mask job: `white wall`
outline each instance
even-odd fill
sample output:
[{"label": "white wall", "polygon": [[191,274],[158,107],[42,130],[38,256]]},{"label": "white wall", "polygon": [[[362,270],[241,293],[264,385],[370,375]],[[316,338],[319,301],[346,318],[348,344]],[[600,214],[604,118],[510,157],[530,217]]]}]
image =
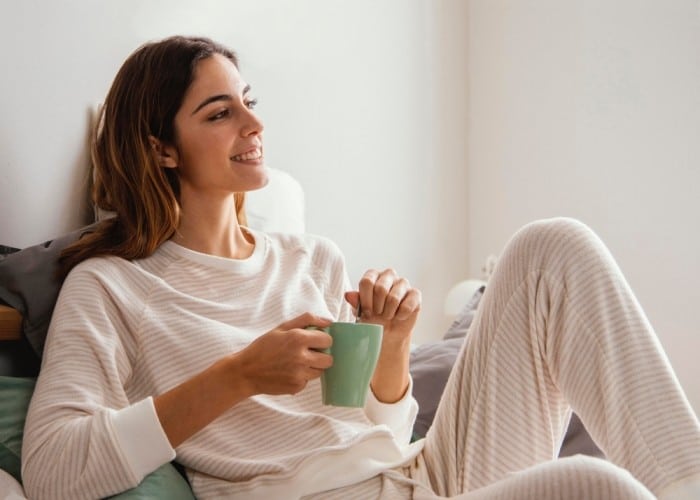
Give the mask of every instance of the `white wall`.
[{"label": "white wall", "polygon": [[87,204],[83,202],[88,161],[85,145],[91,107],[102,100],[121,62],[143,41],[178,33],[208,35],[234,48],[240,55],[243,74],[260,100],[259,112],[266,124],[266,157],[269,165],[287,170],[302,182],[308,196],[308,230],[332,237],[346,253],[351,276],[356,281],[367,267],[394,267],[423,290],[425,306],[415,340],[421,341],[441,334],[448,320],[442,315],[442,301],[449,287],[466,273],[466,211],[463,137],[466,97],[459,82],[466,82],[464,29],[465,4],[457,0],[358,0],[351,2],[332,0],[199,1],[171,0],[93,2],[89,0],[53,1],[0,2],[0,45],[4,47],[0,85],[0,243],[21,247],[42,241],[84,224]]},{"label": "white wall", "polygon": [[25,247],[83,224],[87,126],[91,106],[102,99],[120,63],[141,42],[175,33],[207,34],[235,48],[242,58],[242,70],[261,102],[259,109],[266,124],[266,153],[269,165],[288,170],[304,184],[308,197],[308,230],[333,237],[345,251],[353,280],[367,267],[394,266],[424,291],[425,304],[416,340],[438,337],[448,321],[441,313],[444,294],[457,279],[480,276],[486,256],[499,253],[512,231],[531,219],[565,214],[583,219],[607,241],[647,311],[695,408],[700,410],[700,374],[693,359],[700,350],[699,225],[700,143],[700,35],[697,1],[449,0],[307,0],[217,1],[155,0],[38,2],[0,2],[0,43],[3,47],[0,110],[0,243]]},{"label": "white wall", "polygon": [[672,2],[628,0],[592,0],[584,2],[553,0],[471,0],[468,13],[469,107],[468,159],[469,269],[475,275],[487,255],[499,253],[511,232],[531,219],[560,215],[574,216],[589,224],[607,242],[652,322],[696,411],[700,410],[700,372],[696,360],[700,349],[700,189],[700,7],[697,0],[676,0]]}]

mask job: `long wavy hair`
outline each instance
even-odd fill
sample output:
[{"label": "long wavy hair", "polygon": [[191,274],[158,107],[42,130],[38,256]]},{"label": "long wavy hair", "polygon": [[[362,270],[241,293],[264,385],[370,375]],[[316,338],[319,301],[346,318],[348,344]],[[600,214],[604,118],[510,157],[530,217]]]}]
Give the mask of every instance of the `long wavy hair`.
[{"label": "long wavy hair", "polygon": [[[177,169],[161,167],[149,140],[150,135],[164,143],[175,144],[174,118],[192,81],[197,62],[219,53],[238,65],[235,53],[208,38],[175,36],[143,45],[128,57],[116,75],[92,132],[91,145],[91,157],[94,170],[92,200],[96,207],[113,212],[115,216],[101,222],[96,228],[65,249],[59,258],[58,275],[63,279],[72,268],[85,259],[100,255],[115,255],[129,260],[147,257],[174,234],[180,220],[180,186]],[[246,224],[243,208],[244,193],[235,193],[235,205],[239,223]]]}]

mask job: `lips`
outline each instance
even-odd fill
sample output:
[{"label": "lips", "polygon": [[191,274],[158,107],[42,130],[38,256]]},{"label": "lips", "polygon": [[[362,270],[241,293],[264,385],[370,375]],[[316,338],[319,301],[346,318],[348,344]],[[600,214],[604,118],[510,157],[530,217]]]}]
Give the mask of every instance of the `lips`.
[{"label": "lips", "polygon": [[234,161],[244,161],[257,160],[262,158],[262,152],[260,148],[255,148],[251,150],[241,154],[236,155],[230,158]]}]

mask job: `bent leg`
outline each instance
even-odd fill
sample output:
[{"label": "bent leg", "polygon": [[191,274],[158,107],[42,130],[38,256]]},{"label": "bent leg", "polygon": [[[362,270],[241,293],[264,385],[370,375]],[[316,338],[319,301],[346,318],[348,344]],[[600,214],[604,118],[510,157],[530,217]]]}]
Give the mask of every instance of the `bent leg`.
[{"label": "bent leg", "polygon": [[553,500],[557,499],[578,500],[603,499],[626,500],[654,500],[654,495],[627,471],[601,459],[581,456],[581,455],[542,463],[522,471],[510,475],[504,479],[474,491],[453,498],[461,500],[511,500],[515,498],[522,500]]},{"label": "bent leg", "polygon": [[429,481],[437,494],[449,496],[482,488],[518,471],[556,458],[572,406],[610,460],[626,469],[655,493],[672,483],[700,472],[700,425],[680,387],[650,325],[615,262],[599,238],[583,224],[570,219],[555,219],[529,224],[515,235],[503,253],[446,387],[433,424],[427,436],[424,450],[413,466],[411,476]]}]

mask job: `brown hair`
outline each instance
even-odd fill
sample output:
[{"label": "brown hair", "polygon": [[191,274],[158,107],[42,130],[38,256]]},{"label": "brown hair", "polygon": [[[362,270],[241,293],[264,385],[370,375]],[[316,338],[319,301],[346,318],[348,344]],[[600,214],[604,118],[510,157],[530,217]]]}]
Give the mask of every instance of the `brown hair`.
[{"label": "brown hair", "polygon": [[[161,167],[149,141],[149,135],[173,145],[175,137],[174,122],[175,116],[193,79],[193,74],[198,62],[215,54],[221,54],[238,66],[237,58],[232,51],[206,38],[175,36],[143,45],[127,58],[118,72],[107,95],[92,134],[91,155],[94,171],[93,202],[98,208],[114,212],[115,217],[102,221],[95,229],[65,249],[60,256],[58,274],[63,279],[75,265],[88,258],[99,255],[113,255],[128,259],[142,258],[150,255],[176,231],[180,216],[180,188],[177,169]],[[246,224],[243,209],[244,193],[235,193],[235,204],[239,223]]]}]

